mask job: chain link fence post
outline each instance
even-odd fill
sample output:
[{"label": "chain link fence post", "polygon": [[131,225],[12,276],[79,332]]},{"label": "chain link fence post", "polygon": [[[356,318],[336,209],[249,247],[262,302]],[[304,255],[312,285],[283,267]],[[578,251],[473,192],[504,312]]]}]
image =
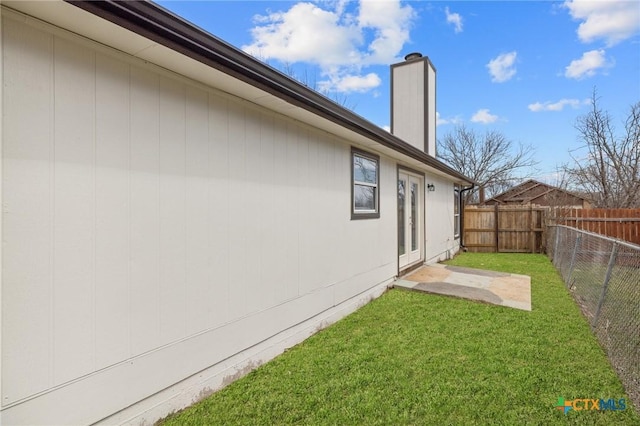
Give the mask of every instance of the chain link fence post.
[{"label": "chain link fence post", "polygon": [[592,325],[592,329],[595,328],[598,322],[600,314],[606,295],[609,285],[613,268],[616,262],[616,259],[619,246],[617,242],[614,242],[613,245],[604,280],[601,294],[596,311]]},{"label": "chain link fence post", "polygon": [[571,261],[569,267],[568,275],[566,279],[566,283],[565,283],[570,289],[571,287],[571,280],[575,265],[576,258],[578,250],[580,246],[582,239],[582,234],[578,234],[577,238],[576,239],[572,256]]}]

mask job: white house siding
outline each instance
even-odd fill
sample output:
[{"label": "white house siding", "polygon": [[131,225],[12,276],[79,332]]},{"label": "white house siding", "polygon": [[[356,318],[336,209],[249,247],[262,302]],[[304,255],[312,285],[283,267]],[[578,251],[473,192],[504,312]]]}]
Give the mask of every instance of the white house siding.
[{"label": "white house siding", "polygon": [[271,337],[313,320],[319,315],[374,290],[379,292],[397,273],[396,230],[396,163],[382,156],[380,177],[381,217],[375,220],[350,220],[350,143],[137,60],[41,24],[33,26],[13,12],[2,11],[2,238],[1,337],[2,424],[83,424],[95,422],[212,366],[234,367],[229,360]]},{"label": "white house siding", "polygon": [[436,187],[434,191],[430,191],[426,190],[426,209],[425,213],[426,225],[426,245],[426,263],[431,263],[440,261],[451,258],[459,249],[459,244],[460,240],[454,238],[454,187],[452,182],[438,176],[431,174],[427,174],[425,178],[425,189],[428,184],[432,184]]}]

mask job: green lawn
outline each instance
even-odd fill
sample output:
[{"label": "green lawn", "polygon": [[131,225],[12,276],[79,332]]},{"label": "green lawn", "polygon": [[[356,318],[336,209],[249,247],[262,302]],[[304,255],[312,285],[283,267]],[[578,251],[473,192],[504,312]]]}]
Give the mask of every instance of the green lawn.
[{"label": "green lawn", "polygon": [[627,409],[618,411],[569,411],[567,415],[554,408],[560,396],[568,400],[580,398],[626,398],[622,386],[554,268],[545,256],[526,254],[462,254],[449,263],[459,265],[531,275],[533,312],[528,312],[447,297],[400,290],[390,290],[381,297],[201,402],[165,420],[165,425],[270,425],[293,424],[318,425],[446,425],[501,424],[505,425],[594,424],[640,425],[640,419],[627,400]]}]

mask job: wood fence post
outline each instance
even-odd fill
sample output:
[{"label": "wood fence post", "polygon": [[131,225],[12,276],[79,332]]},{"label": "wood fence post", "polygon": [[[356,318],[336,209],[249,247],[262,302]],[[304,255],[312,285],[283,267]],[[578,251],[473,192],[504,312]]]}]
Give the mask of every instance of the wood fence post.
[{"label": "wood fence post", "polygon": [[536,248],[535,245],[536,238],[535,237],[534,219],[533,212],[533,206],[531,203],[529,206],[530,211],[529,218],[529,226],[530,230],[529,237],[529,241],[530,245],[531,253],[535,253]]},{"label": "wood fence post", "polygon": [[494,215],[495,241],[495,252],[499,254],[499,205],[496,203],[494,207]]},{"label": "wood fence post", "polygon": [[560,229],[558,225],[554,225],[555,238],[553,255],[552,259],[552,263],[556,266],[556,261],[558,248],[560,235]]}]

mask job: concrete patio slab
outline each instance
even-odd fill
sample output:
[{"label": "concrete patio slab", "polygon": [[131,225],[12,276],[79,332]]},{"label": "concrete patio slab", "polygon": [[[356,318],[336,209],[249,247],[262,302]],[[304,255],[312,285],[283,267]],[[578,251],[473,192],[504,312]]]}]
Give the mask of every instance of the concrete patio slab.
[{"label": "concrete patio slab", "polygon": [[446,295],[480,301],[487,303],[524,310],[531,311],[531,301],[530,280],[529,276],[439,264],[424,266],[411,273],[396,280],[393,286],[397,287],[430,293]]}]

